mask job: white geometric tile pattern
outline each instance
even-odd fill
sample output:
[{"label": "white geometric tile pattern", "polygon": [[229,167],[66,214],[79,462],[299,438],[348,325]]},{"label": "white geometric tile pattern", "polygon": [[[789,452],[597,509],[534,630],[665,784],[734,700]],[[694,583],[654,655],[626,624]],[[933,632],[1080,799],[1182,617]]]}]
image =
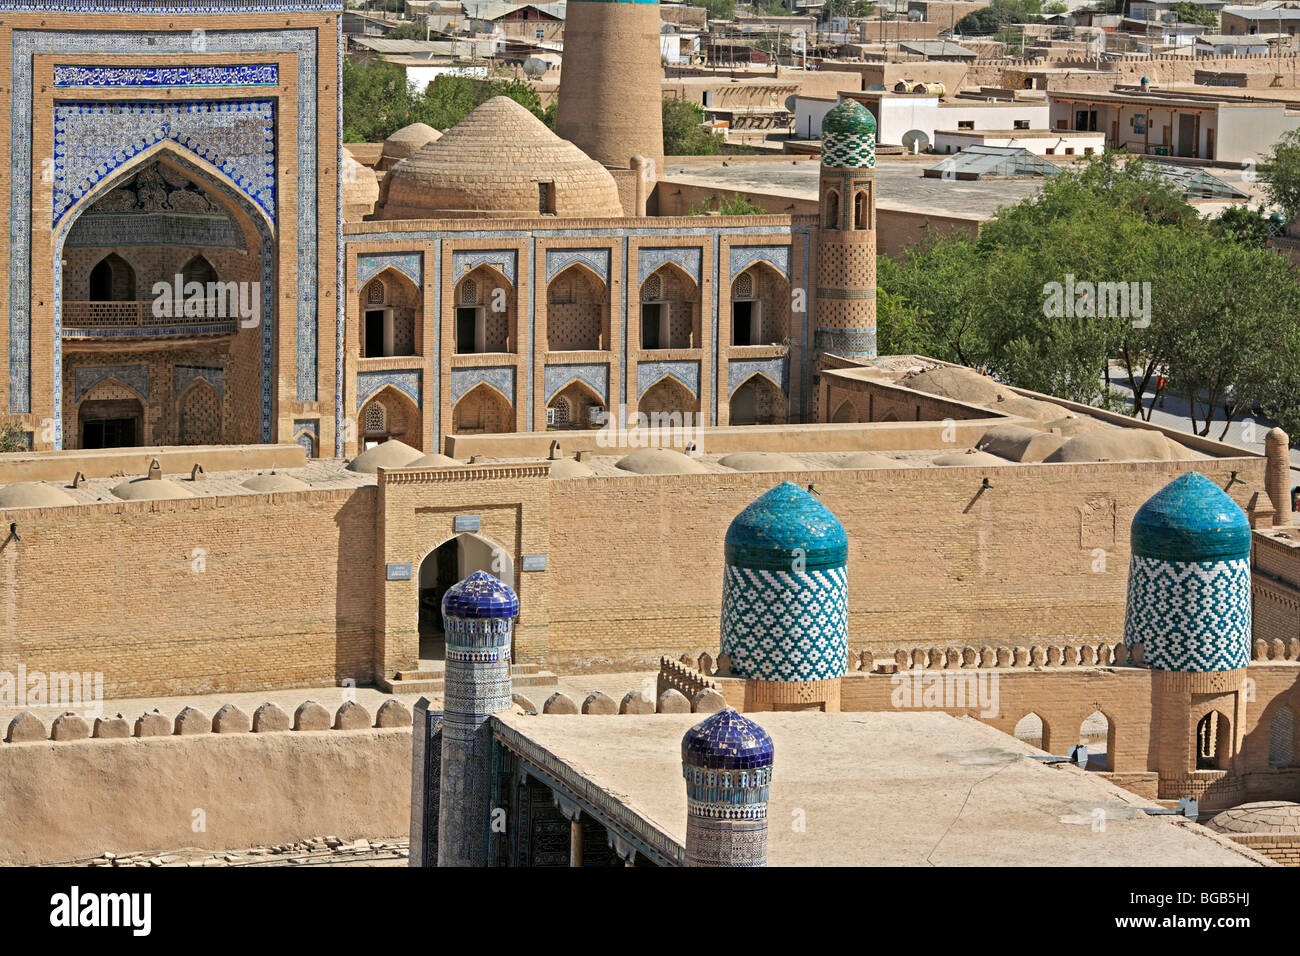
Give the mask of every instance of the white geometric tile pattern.
[{"label": "white geometric tile pattern", "polygon": [[1185,672],[1208,672],[1246,667],[1249,663],[1252,625],[1251,602],[1251,575],[1248,557],[1224,561],[1176,562],[1134,555],[1131,559],[1124,641],[1126,647],[1143,644],[1145,665],[1155,669]]}]

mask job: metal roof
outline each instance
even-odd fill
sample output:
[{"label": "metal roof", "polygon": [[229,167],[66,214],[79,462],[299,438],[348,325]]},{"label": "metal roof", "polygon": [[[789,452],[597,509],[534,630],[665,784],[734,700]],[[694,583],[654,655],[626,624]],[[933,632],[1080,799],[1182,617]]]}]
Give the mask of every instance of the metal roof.
[{"label": "metal roof", "polygon": [[952,56],[976,58],[977,53],[956,43],[940,40],[916,40],[899,43],[900,50],[926,56]]},{"label": "metal roof", "polygon": [[1182,191],[1186,195],[1204,198],[1249,199],[1248,194],[1207,173],[1204,169],[1157,161],[1153,161],[1153,165],[1159,174]]},{"label": "metal roof", "polygon": [[1043,178],[1053,176],[1061,172],[1061,168],[1021,147],[1000,147],[972,145],[932,166],[925,169],[925,175],[932,178],[978,179],[983,177],[1012,178]]},{"label": "metal roof", "polygon": [[1226,7],[1220,12],[1244,19],[1264,21],[1293,20],[1300,19],[1300,9],[1284,8],[1267,9],[1240,7]]}]

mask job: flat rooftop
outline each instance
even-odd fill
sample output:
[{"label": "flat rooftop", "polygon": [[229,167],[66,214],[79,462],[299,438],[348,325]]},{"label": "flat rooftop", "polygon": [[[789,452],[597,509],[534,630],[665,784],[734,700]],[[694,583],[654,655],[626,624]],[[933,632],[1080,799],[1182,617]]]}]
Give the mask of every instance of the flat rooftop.
[{"label": "flat rooftop", "polygon": [[[762,713],[753,716],[774,740],[775,760],[770,800],[768,862],[774,866],[1151,866],[1266,866],[1261,858],[1181,816],[1149,816],[1140,808],[1151,804],[1092,773],[1070,766],[1046,766],[1023,755],[1042,752],[971,719],[936,713]],[[640,832],[681,854],[686,832],[686,797],[680,762],[680,740],[687,729],[700,721],[698,713],[612,717],[499,714],[497,734],[515,751],[544,765],[597,805],[629,809]],[[806,825],[799,833],[789,823],[801,812]],[[1105,817],[1104,829],[1094,830],[1094,821]]]},{"label": "flat rooftop", "polygon": [[[1012,205],[1041,191],[1042,180],[949,181],[926,178],[923,174],[924,165],[916,161],[879,158],[875,172],[879,209],[922,212],[965,219],[988,220],[1002,207]],[[727,166],[698,164],[684,165],[668,162],[663,184],[684,184],[782,196],[816,202],[818,198],[819,165],[813,162],[781,163],[745,163],[743,157],[729,157]],[[932,163],[934,158],[928,155],[922,158]]]}]

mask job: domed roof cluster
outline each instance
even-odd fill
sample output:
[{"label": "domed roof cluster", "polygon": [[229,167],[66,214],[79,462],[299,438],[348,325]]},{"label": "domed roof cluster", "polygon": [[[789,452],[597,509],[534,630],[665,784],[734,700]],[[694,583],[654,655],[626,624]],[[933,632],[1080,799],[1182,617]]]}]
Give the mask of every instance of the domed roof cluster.
[{"label": "domed roof cluster", "polygon": [[807,570],[845,565],[847,555],[847,536],[839,519],[808,492],[787,480],[750,503],[730,524],[725,539],[726,562],[730,565],[759,569],[790,570],[797,556]]},{"label": "domed roof cluster", "polygon": [[727,707],[688,730],[682,740],[681,750],[683,765],[710,770],[761,770],[773,766],[774,750],[771,738],[760,726],[732,708]]},{"label": "domed roof cluster", "polygon": [[449,617],[464,619],[493,619],[512,618],[518,615],[519,607],[518,598],[511,587],[492,575],[480,570],[473,573],[447,590],[442,599],[442,613]]},{"label": "domed roof cluster", "polygon": [[1205,561],[1249,556],[1251,535],[1248,518],[1239,506],[1215,484],[1197,472],[1188,472],[1167,485],[1150,498],[1137,512],[1131,525],[1131,548],[1134,555],[1177,561]]},{"label": "domed roof cluster", "polygon": [[616,183],[609,172],[574,145],[556,135],[528,110],[508,97],[500,96],[487,100],[436,141],[428,143],[393,167],[383,181],[377,219],[474,218],[537,217],[544,206],[561,217],[618,217],[624,215]]}]

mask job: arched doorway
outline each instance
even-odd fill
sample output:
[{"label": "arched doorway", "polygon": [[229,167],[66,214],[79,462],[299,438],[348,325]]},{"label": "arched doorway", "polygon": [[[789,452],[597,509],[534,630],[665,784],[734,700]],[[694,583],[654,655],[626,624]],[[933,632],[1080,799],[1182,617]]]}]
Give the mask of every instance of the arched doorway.
[{"label": "arched doorway", "polygon": [[1218,711],[1210,711],[1199,720],[1196,727],[1194,744],[1195,748],[1195,770],[1224,770],[1228,769],[1232,754],[1233,742],[1230,719]]},{"label": "arched doorway", "polygon": [[513,559],[508,551],[488,539],[472,533],[461,533],[445,541],[426,555],[420,564],[418,576],[418,627],[421,659],[438,660],[445,656],[445,642],[441,613],[441,602],[446,590],[476,571],[483,570],[515,588]]},{"label": "arched doorway", "polygon": [[571,382],[558,392],[547,404],[546,423],[548,429],[581,429],[598,427],[603,423],[606,410],[604,403],[598,395],[584,383],[576,380]]},{"label": "arched doorway", "polygon": [[1044,750],[1048,750],[1050,746],[1050,736],[1046,722],[1036,712],[1030,712],[1018,721],[1013,730],[1013,736],[1031,746]]},{"label": "arched doorway", "polygon": [[638,411],[650,417],[659,416],[662,421],[666,421],[673,416],[677,416],[676,421],[686,422],[694,420],[686,417],[695,413],[698,408],[698,401],[686,386],[673,377],[666,375],[648,389],[641,397],[638,404]]},{"label": "arched doorway", "polygon": [[361,353],[364,358],[418,355],[419,331],[417,327],[417,316],[421,308],[421,293],[410,278],[396,269],[388,268],[369,281],[362,290],[360,302]]},{"label": "arched doorway", "polygon": [[640,323],[641,348],[645,350],[682,349],[698,348],[701,341],[700,316],[700,289],[695,280],[675,263],[667,263],[646,278],[641,288]]},{"label": "arched doorway", "polygon": [[126,260],[115,253],[110,253],[98,262],[91,270],[88,280],[88,300],[99,302],[113,301],[118,302],[135,300],[135,271]]},{"label": "arched doorway", "polygon": [[769,379],[756,372],[735,390],[730,400],[730,425],[783,424],[786,420],[786,402],[784,393]]},{"label": "arched doorway", "polygon": [[361,448],[365,450],[392,439],[397,439],[417,449],[423,449],[422,432],[422,422],[420,410],[408,395],[391,386],[386,386],[364,403],[359,416]]},{"label": "arched doorway", "polygon": [[453,410],[453,433],[458,434],[475,433],[496,434],[514,432],[514,409],[507,398],[498,391],[485,383],[480,383],[463,396],[456,404]]},{"label": "arched doorway", "polygon": [[113,379],[106,379],[87,392],[82,402],[76,408],[79,448],[90,449],[132,447],[147,443],[145,439],[144,405],[139,394],[125,384]]},{"label": "arched doorway", "polygon": [[789,286],[782,274],[766,262],[757,262],[735,277],[732,284],[732,298],[731,305],[732,323],[731,346],[764,345],[784,345],[788,335]]},{"label": "arched doorway", "polygon": [[1102,711],[1096,710],[1082,722],[1079,732],[1079,742],[1088,749],[1088,761],[1085,769],[1105,771],[1112,769],[1113,753],[1115,734],[1113,723]]}]

